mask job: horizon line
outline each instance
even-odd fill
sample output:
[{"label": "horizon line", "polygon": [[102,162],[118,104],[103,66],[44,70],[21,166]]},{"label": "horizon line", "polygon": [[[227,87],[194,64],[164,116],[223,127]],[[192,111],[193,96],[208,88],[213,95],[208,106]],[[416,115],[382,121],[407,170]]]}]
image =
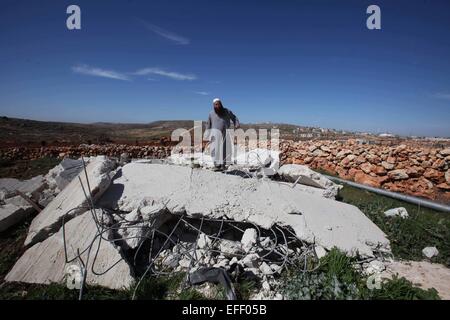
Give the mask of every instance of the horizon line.
[{"label": "horizon line", "polygon": [[[304,125],[292,123],[283,122],[261,121],[256,122],[251,122],[249,123],[241,122],[241,124],[246,125],[270,124],[277,125],[287,125],[306,128],[314,128],[339,131],[344,131],[349,133],[364,134],[378,135],[383,134],[391,134],[395,136],[402,137],[434,138],[450,139],[450,136],[443,136],[437,135],[433,136],[427,135],[416,135],[412,134],[408,135],[404,134],[400,134],[389,131],[378,131],[376,132],[368,130],[366,131],[360,131],[352,129],[341,129],[325,127],[310,125]],[[146,122],[121,122],[101,121],[87,122],[81,121],[75,122],[64,120],[47,120],[27,118],[21,118],[16,116],[0,115],[0,119],[4,118],[20,120],[54,123],[77,124],[90,125],[101,124],[124,125],[140,125],[151,124],[155,122],[184,121],[199,121],[206,122],[206,120],[182,119],[158,119]]]}]

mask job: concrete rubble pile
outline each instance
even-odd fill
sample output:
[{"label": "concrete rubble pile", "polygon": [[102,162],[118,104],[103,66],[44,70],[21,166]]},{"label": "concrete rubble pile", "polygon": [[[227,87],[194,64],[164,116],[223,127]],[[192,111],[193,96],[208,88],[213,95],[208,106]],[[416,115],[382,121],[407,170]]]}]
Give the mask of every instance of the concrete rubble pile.
[{"label": "concrete rubble pile", "polygon": [[282,295],[276,291],[278,283],[276,277],[288,265],[309,258],[316,258],[313,247],[304,245],[287,230],[277,227],[270,230],[265,230],[253,225],[231,221],[223,221],[219,224],[212,220],[184,218],[182,226],[174,233],[179,241],[163,250],[156,258],[152,270],[154,274],[167,274],[167,272],[186,272],[190,274],[207,267],[220,268],[228,272],[233,282],[237,282],[241,279],[260,279],[262,290],[252,298],[256,299],[282,299]]},{"label": "concrete rubble pile", "polygon": [[[89,159],[85,169],[67,160],[45,177],[46,183],[58,195],[33,219],[25,244],[28,249],[6,277],[6,281],[37,283],[63,282],[67,277],[67,269],[74,265],[84,265],[85,283],[118,289],[131,287],[146,275],[159,275],[180,271],[191,273],[210,268],[225,270],[233,280],[243,277],[253,276],[261,280],[263,290],[253,298],[282,299],[281,295],[276,291],[277,277],[283,269],[296,262],[319,258],[335,246],[348,254],[373,259],[390,254],[390,244],[385,234],[356,207],[334,200],[339,187],[327,179],[303,166],[283,166],[278,169],[276,154],[257,152],[257,162],[224,172],[216,172],[192,166],[192,158],[171,157],[164,161],[136,161],[120,166],[109,158],[100,156]],[[256,163],[265,168],[272,167],[276,172],[271,176],[241,175],[235,171],[251,173],[258,170]]]},{"label": "concrete rubble pile", "polygon": [[[279,164],[279,158],[280,152],[268,149],[256,148],[246,152],[240,148],[234,153],[233,164],[230,169],[239,169],[258,170],[262,168],[276,168]],[[170,163],[179,165],[194,166],[206,168],[210,168],[214,167],[213,157],[207,152],[195,152],[191,154],[189,153],[175,153],[174,151],[168,159]]]},{"label": "concrete rubble pile", "polygon": [[[8,178],[0,179],[0,231],[4,231],[39,211],[52,202],[55,197],[83,170],[83,164],[81,159],[73,159],[65,158],[44,176],[40,175],[27,180],[21,181],[17,179]],[[95,158],[85,158],[86,163]]]},{"label": "concrete rubble pile", "polygon": [[38,176],[31,179],[23,181],[17,180],[18,179],[6,178],[0,179],[0,232],[5,230],[18,223],[37,210],[31,205],[31,203],[25,200],[24,196],[30,199],[37,200],[41,191],[45,188],[45,182],[43,176]]},{"label": "concrete rubble pile", "polygon": [[305,192],[303,188],[275,181],[252,179],[187,167],[156,164],[131,163],[124,166],[119,174],[101,200],[100,205],[109,209],[130,212],[141,209],[142,200],[150,198],[164,205],[171,214],[186,214],[190,216],[202,216],[210,218],[225,218],[237,221],[245,221],[257,224],[263,228],[269,228],[276,224],[292,227],[299,238],[307,242],[315,242],[327,248],[337,247],[351,254],[357,252],[363,255],[371,255],[373,245],[388,249],[389,243],[385,236],[360,210],[353,206],[322,197],[321,194]]},{"label": "concrete rubble pile", "polygon": [[[297,165],[284,165],[279,169],[280,162],[279,161],[280,152],[266,149],[256,148],[249,151],[239,149],[235,157],[233,164],[228,166],[227,173],[239,175],[243,177],[269,178],[280,177],[283,181],[295,183],[295,187],[308,193],[320,195],[328,198],[335,199],[341,186],[334,183],[330,180],[308,168],[307,166]],[[173,153],[168,159],[168,163],[184,166],[208,168],[214,168],[213,158],[207,153],[196,152],[192,154]]]}]

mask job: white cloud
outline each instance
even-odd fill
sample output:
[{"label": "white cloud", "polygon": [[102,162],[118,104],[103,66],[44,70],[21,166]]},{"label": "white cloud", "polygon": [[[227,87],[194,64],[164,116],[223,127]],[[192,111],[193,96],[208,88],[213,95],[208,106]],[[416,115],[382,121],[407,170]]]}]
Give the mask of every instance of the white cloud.
[{"label": "white cloud", "polygon": [[201,91],[195,91],[194,93],[201,95],[208,96],[206,95],[210,95],[210,93],[209,92]]},{"label": "white cloud", "polygon": [[87,65],[78,65],[72,67],[72,71],[76,73],[93,76],[106,78],[120,80],[129,81],[130,79],[129,77],[121,73],[111,70],[105,70],[100,68],[92,67],[91,67]]},{"label": "white cloud", "polygon": [[450,93],[436,93],[432,96],[435,98],[439,99],[450,100]]},{"label": "white cloud", "polygon": [[176,80],[189,80],[189,81],[197,79],[196,75],[192,74],[182,74],[177,72],[169,71],[164,70],[159,68],[145,68],[137,71],[133,74],[142,76],[152,74],[170,78]]},{"label": "white cloud", "polygon": [[187,38],[170,31],[167,30],[155,25],[146,22],[142,20],[140,20],[148,30],[149,30],[164,38],[168,39],[177,44],[183,45],[187,45],[190,43],[190,39]]}]

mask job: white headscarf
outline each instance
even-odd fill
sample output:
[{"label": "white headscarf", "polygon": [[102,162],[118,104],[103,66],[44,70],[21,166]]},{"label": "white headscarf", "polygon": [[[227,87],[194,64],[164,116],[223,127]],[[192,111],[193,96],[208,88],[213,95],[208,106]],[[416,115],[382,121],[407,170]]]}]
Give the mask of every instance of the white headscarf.
[{"label": "white headscarf", "polygon": [[215,98],[213,101],[213,103],[220,102],[222,101],[218,98]]}]

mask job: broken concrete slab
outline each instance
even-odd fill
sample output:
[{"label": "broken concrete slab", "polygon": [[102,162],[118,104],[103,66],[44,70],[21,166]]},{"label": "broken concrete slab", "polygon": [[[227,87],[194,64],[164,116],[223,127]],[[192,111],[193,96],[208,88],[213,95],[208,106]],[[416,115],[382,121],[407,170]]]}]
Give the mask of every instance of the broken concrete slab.
[{"label": "broken concrete slab", "polygon": [[8,198],[15,195],[15,191],[20,184],[20,180],[12,178],[3,178],[1,179],[0,180],[0,190],[2,190],[4,199]]},{"label": "broken concrete slab", "polygon": [[[89,205],[80,183],[79,179],[74,179],[57,195],[55,199],[46,206],[42,211],[32,222],[30,226],[29,232],[25,241],[25,245],[27,246],[43,240],[51,234],[59,229],[63,217],[67,221],[85,211],[87,206]],[[98,199],[108,187],[111,181],[111,175],[115,165],[113,161],[103,156],[98,156],[90,161],[86,168],[88,178],[89,176],[90,190],[94,202]],[[89,197],[89,190],[84,170],[78,176],[83,184],[86,192]]]},{"label": "broken concrete slab", "polygon": [[44,176],[41,175],[37,176],[27,180],[21,181],[19,188],[17,188],[17,190],[25,194],[34,198],[36,197],[36,193],[38,193],[43,190],[45,186],[45,182],[43,177]]},{"label": "broken concrete slab", "polygon": [[18,207],[23,207],[21,208],[28,209],[30,206],[31,208],[31,204],[25,200],[22,196],[15,196],[4,200],[5,204],[10,204],[14,205]]},{"label": "broken concrete slab", "polygon": [[52,201],[53,201],[57,194],[55,194],[55,192],[50,189],[45,189],[40,193],[39,198],[37,201],[40,206],[44,208],[45,207]]},{"label": "broken concrete slab", "polygon": [[168,162],[175,165],[186,166],[198,165],[198,166],[206,168],[210,168],[214,167],[214,163],[212,157],[209,155],[204,153],[198,152],[194,152],[196,153],[188,154],[190,153],[183,154],[175,153],[170,156],[167,158]]},{"label": "broken concrete slab", "polygon": [[3,189],[0,189],[0,204],[3,204],[5,199],[7,199],[8,194],[7,190]]},{"label": "broken concrete slab", "polygon": [[[278,169],[280,152],[275,150],[259,148],[248,150],[241,148],[236,148],[234,156],[233,164],[238,167],[243,167],[251,169],[256,169],[268,166],[272,168]],[[168,157],[168,161],[173,164],[188,166],[197,165],[204,168],[210,168],[214,167],[214,161],[210,154],[206,152],[196,152],[194,153],[183,153],[185,154],[175,153]]]},{"label": "broken concrete slab", "polygon": [[326,188],[336,185],[332,181],[324,177],[320,174],[310,169],[308,166],[295,164],[284,164],[278,171],[278,173],[289,181],[293,182],[300,178],[299,183],[307,185],[314,187],[326,189]]},{"label": "broken concrete slab", "polygon": [[35,211],[33,207],[29,205],[19,206],[13,203],[8,203],[4,205],[0,205],[0,232],[4,231],[18,223],[22,221]]},{"label": "broken concrete slab", "polygon": [[43,176],[39,175],[30,179],[21,181],[21,180],[10,178],[4,178],[0,179],[0,190],[2,190],[4,194],[5,199],[12,197],[16,195],[16,190],[20,191],[28,196],[35,196],[36,193],[43,190],[45,183]]},{"label": "broken concrete slab", "polygon": [[154,228],[158,228],[170,218],[168,215],[165,215],[165,207],[161,204],[150,198],[144,198],[135,209],[124,216],[125,221],[117,221],[121,223],[121,227],[118,232],[129,248],[133,249],[137,248],[147,233],[150,225]]},{"label": "broken concrete slab", "polygon": [[285,164],[278,170],[278,174],[288,181],[293,182],[297,181],[297,183],[313,187],[329,190],[330,197],[334,198],[337,196],[339,189],[343,187],[337,184],[336,184],[329,179],[318,173],[310,169],[308,166],[295,164]]},{"label": "broken concrete slab", "polygon": [[[97,285],[114,289],[123,289],[130,288],[134,282],[131,269],[121,255],[119,249],[110,242],[97,237],[98,231],[92,213],[88,210],[65,224],[65,235],[68,260],[74,259],[79,251],[84,262],[88,261],[86,284]],[[17,262],[5,278],[5,281],[12,282],[39,283],[39,284],[60,283],[64,281],[66,270],[70,265],[80,265],[79,258],[66,264],[63,239],[63,232],[62,227],[57,233],[43,241],[36,244],[27,250]],[[109,239],[113,238],[111,230],[103,231],[103,237]],[[101,210],[96,210],[95,214],[100,218]],[[85,250],[92,245],[92,250]],[[93,268],[96,274],[92,273]]]},{"label": "broken concrete slab", "polygon": [[329,250],[335,246],[350,254],[359,254],[365,256],[373,256],[373,250],[390,251],[389,241],[384,233],[356,207],[302,191],[285,184],[272,181],[242,178],[238,176],[224,174],[181,166],[131,163],[126,165],[121,169],[121,173],[98,203],[108,207],[130,212],[137,207],[142,199],[149,196],[165,205],[169,212],[175,214],[185,214],[194,217],[224,218],[254,223],[267,230],[275,224],[291,227],[299,238],[310,243],[315,243]]},{"label": "broken concrete slab", "polygon": [[140,216],[139,209],[135,209],[124,217],[127,222],[122,223],[120,228],[117,231],[120,236],[130,249],[135,249],[139,245],[148,230],[148,225],[142,221]]},{"label": "broken concrete slab", "polygon": [[264,167],[268,167],[276,169],[280,168],[279,167],[279,159],[280,153],[279,151],[262,148],[257,148],[246,151],[245,148],[236,148],[236,154],[235,161],[238,166],[242,166],[255,169]]},{"label": "broken concrete slab", "polygon": [[[83,163],[81,159],[76,159],[64,158],[59,164],[49,171],[45,178],[50,188],[56,190],[56,192],[59,192],[65,188],[73,179],[77,177],[79,173],[83,170]],[[85,161],[89,162],[89,158]]]}]

